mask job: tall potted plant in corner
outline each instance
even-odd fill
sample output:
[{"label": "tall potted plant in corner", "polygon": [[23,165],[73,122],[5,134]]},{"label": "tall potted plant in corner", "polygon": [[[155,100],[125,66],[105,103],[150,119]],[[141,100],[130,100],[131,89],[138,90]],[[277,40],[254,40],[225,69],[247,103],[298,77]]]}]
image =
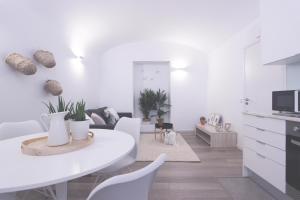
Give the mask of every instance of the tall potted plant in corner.
[{"label": "tall potted plant in corner", "polygon": [[55,107],[50,101],[47,105],[47,103],[43,103],[47,106],[49,113],[50,114],[44,114],[40,117],[47,119],[45,120],[50,121],[48,134],[48,138],[47,145],[50,146],[56,146],[63,145],[69,142],[69,133],[67,129],[68,123],[66,123],[70,115],[70,110],[72,110],[73,104],[69,101],[66,105],[64,100],[60,95],[58,98],[58,104],[55,109]]},{"label": "tall potted plant in corner", "polygon": [[75,108],[74,108],[71,116],[72,120],[70,122],[70,126],[72,137],[72,139],[77,140],[82,140],[87,139],[89,130],[89,121],[90,120],[86,119],[85,110],[85,105],[86,103],[82,100],[79,102],[77,102]]},{"label": "tall potted plant in corner", "polygon": [[149,116],[151,111],[155,108],[155,92],[153,90],[149,89],[144,89],[144,90],[140,92],[139,102],[139,106],[141,113],[142,111],[143,117],[143,121],[145,122],[149,122],[150,120]]},{"label": "tall potted plant in corner", "polygon": [[157,120],[158,124],[162,125],[164,123],[164,119],[163,116],[170,111],[169,110],[169,109],[171,105],[167,103],[168,98],[167,94],[164,90],[160,90],[160,88],[155,94],[155,103],[156,101],[155,107],[157,118]]}]

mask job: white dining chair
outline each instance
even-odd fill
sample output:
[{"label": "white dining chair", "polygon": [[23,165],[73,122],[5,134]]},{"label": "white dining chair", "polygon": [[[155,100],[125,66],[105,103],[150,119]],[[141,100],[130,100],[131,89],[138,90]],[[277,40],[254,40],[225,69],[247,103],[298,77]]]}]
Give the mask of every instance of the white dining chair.
[{"label": "white dining chair", "polygon": [[[27,120],[29,121],[15,122],[4,122],[0,124],[0,140],[3,140],[12,138],[22,136],[44,132],[43,128],[39,122],[34,120]],[[36,189],[35,191],[40,193],[46,197],[49,197],[54,199],[54,192],[51,186],[50,186],[45,187],[40,189]],[[30,191],[26,191],[21,199],[26,199]]]},{"label": "white dining chair", "polygon": [[17,137],[32,134],[39,133],[43,132],[43,129],[41,125],[38,121],[32,120],[27,120],[29,121],[17,122],[4,122],[0,124],[0,140],[2,140]]},{"label": "white dining chair", "polygon": [[136,162],[137,157],[140,138],[141,120],[140,118],[132,118],[122,117],[117,123],[115,127],[115,130],[124,132],[125,133],[129,134],[134,138],[135,142],[134,148],[133,148],[131,152],[122,159],[116,163],[96,173],[97,175],[95,181],[95,185],[100,181],[105,179],[107,175],[127,167]]},{"label": "white dining chair", "polygon": [[161,154],[156,160],[147,166],[137,171],[122,175],[119,175],[111,178],[98,185],[90,194],[86,200],[122,200],[126,199],[135,200],[148,200],[149,192],[150,190],[157,172],[161,165],[165,162],[166,158],[166,154]]}]

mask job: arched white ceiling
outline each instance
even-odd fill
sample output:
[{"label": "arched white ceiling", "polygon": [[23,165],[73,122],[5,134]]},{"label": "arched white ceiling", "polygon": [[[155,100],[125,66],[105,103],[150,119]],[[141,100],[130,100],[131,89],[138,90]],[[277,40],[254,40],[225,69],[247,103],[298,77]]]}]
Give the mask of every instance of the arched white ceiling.
[{"label": "arched white ceiling", "polygon": [[[24,31],[30,37],[31,32],[35,32],[47,33],[44,38],[54,36],[64,37],[66,42],[75,53],[82,54],[88,49],[95,47],[105,49],[124,43],[142,40],[150,40],[171,42],[188,45],[196,48],[205,52],[212,50],[246,25],[259,16],[259,0],[20,0],[0,0],[0,27],[7,30],[20,24],[24,24],[20,27],[27,29],[19,31]],[[11,37],[15,34],[11,32]]]}]

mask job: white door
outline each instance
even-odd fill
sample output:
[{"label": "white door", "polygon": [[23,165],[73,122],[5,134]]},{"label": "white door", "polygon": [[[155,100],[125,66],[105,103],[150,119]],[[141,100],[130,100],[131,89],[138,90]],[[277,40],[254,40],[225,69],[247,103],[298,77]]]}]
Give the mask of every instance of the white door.
[{"label": "white door", "polygon": [[249,112],[261,113],[272,114],[272,91],[281,90],[285,90],[285,66],[266,66],[262,65],[261,48],[260,41],[250,46],[245,49],[245,95],[242,101],[244,104],[244,111]]}]

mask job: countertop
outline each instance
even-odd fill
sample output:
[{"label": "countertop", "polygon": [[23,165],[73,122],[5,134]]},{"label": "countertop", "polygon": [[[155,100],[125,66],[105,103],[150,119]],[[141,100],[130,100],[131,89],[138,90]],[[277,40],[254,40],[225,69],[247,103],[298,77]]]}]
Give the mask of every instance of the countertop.
[{"label": "countertop", "polygon": [[288,121],[300,122],[300,118],[298,117],[294,117],[281,115],[267,114],[262,113],[246,112],[241,112],[245,115],[248,115],[260,117],[269,118]]}]

